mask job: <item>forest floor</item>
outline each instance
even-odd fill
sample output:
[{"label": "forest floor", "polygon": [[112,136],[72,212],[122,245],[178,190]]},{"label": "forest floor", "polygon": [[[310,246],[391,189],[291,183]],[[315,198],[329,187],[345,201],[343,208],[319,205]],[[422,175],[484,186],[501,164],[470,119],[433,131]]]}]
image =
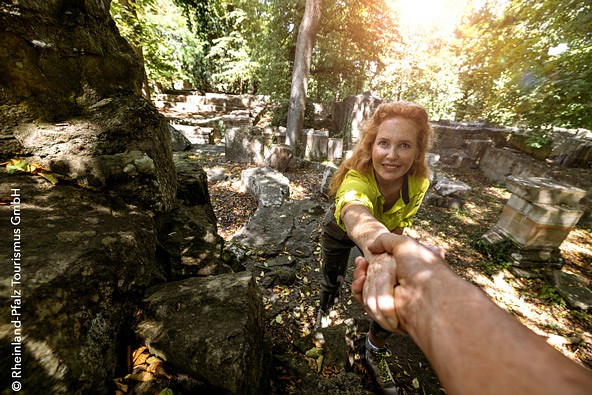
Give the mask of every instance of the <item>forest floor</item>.
[{"label": "forest floor", "polygon": [[[536,333],[546,338],[548,343],[579,364],[592,368],[592,313],[569,307],[551,285],[535,270],[533,279],[518,276],[496,251],[484,249],[481,236],[494,225],[510,194],[503,186],[492,183],[477,170],[441,167],[448,174],[470,185],[473,189],[462,210],[422,205],[413,224],[405,233],[424,243],[439,246],[445,249],[448,262],[455,272],[482,289],[493,301]],[[300,265],[296,282],[290,286],[278,286],[264,291],[268,324],[267,331],[271,339],[274,358],[270,392],[274,394],[319,393],[373,393],[368,376],[357,362],[352,368],[357,381],[333,366],[318,367],[316,357],[303,357],[300,365],[289,360],[285,355],[303,353],[301,343],[303,338],[310,338],[314,326],[320,279],[320,256],[315,261]],[[210,196],[218,221],[218,233],[228,241],[249,219],[257,209],[257,200],[237,189],[241,171],[253,165],[225,162],[223,152],[199,151],[194,158],[206,169],[222,168],[228,176],[227,181],[209,181]],[[397,335],[388,341],[394,355],[390,362],[402,394],[418,394],[443,393],[437,378],[422,353],[406,335]],[[592,217],[588,212],[560,247],[565,262],[562,270],[592,279]],[[283,173],[291,182],[291,200],[312,199],[327,200],[319,191],[320,172],[309,168],[303,168]],[[351,297],[349,290],[352,269],[350,266],[341,301],[334,314],[344,323],[351,316],[363,321],[364,313]],[[314,235],[311,239],[311,248],[318,252],[320,238]],[[364,327],[355,329],[363,333]],[[277,305],[285,306],[278,311]]]}]

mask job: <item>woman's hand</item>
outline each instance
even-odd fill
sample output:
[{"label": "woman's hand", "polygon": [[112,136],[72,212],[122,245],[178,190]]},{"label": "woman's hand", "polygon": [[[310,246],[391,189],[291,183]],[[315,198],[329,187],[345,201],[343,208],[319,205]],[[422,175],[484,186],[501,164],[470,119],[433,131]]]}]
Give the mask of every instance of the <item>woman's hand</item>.
[{"label": "woman's hand", "polygon": [[399,325],[395,309],[395,287],[397,284],[397,263],[393,256],[385,253],[375,254],[367,251],[364,258],[368,263],[365,275],[362,297],[363,305],[368,313],[385,329],[389,327],[395,328]]},{"label": "woman's hand", "polygon": [[[401,302],[406,301],[409,297],[407,290],[399,286],[424,270],[424,263],[440,258],[444,259],[444,252],[441,248],[429,245],[423,246],[411,238],[390,234],[382,234],[376,240],[368,245],[368,251],[365,257],[356,257],[356,268],[354,272],[354,280],[352,284],[352,294],[356,299],[366,310],[369,315],[385,329],[395,333],[401,326],[400,318],[397,314],[397,305],[401,308]],[[399,290],[399,300],[395,299]]]}]

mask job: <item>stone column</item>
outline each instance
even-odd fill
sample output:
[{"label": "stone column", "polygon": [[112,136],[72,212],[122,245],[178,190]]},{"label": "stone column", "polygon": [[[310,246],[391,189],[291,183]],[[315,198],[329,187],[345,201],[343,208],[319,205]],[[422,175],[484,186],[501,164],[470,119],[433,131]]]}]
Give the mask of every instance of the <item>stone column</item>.
[{"label": "stone column", "polygon": [[513,265],[524,267],[546,266],[561,267],[562,263],[559,247],[579,220],[584,211],[578,202],[586,195],[586,191],[564,183],[547,178],[535,177],[523,177],[509,176],[506,185],[512,194],[501,214],[496,225],[482,237],[494,245],[507,237],[515,243],[516,249],[512,256]]},{"label": "stone column", "polygon": [[309,129],[303,131],[303,139],[305,142],[305,151],[304,155],[305,159],[322,161],[327,159],[327,154],[328,140],[329,136],[328,131]]},{"label": "stone column", "polygon": [[339,138],[328,138],[328,147],[327,151],[328,159],[332,161],[341,161],[343,157],[343,139]]}]

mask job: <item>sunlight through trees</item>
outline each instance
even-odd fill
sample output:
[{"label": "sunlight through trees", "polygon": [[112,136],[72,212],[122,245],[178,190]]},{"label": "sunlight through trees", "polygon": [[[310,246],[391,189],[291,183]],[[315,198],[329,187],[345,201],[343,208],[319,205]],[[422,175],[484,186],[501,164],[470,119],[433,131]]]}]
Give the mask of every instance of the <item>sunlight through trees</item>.
[{"label": "sunlight through trees", "polygon": [[[443,118],[462,120],[486,119],[501,124],[540,128],[550,125],[568,127],[592,127],[592,0],[557,0],[323,0],[323,13],[312,56],[308,98],[314,101],[327,103],[370,90],[387,99],[416,101],[428,108],[434,119]],[[305,5],[303,0],[113,0],[112,13],[122,35],[143,51],[149,84],[157,91],[185,85],[203,91],[264,94],[285,102],[289,96],[298,31]]]}]

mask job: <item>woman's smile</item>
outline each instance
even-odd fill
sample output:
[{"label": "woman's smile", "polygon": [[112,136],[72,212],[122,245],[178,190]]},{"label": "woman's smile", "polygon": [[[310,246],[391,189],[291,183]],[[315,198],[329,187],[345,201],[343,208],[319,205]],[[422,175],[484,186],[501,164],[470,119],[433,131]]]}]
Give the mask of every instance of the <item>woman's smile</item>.
[{"label": "woman's smile", "polygon": [[417,125],[412,121],[408,119],[399,117],[384,120],[379,126],[377,136],[372,148],[372,161],[376,179],[380,188],[384,191],[388,190],[392,183],[405,175],[409,170],[418,156],[418,151],[417,136],[419,129]]}]

